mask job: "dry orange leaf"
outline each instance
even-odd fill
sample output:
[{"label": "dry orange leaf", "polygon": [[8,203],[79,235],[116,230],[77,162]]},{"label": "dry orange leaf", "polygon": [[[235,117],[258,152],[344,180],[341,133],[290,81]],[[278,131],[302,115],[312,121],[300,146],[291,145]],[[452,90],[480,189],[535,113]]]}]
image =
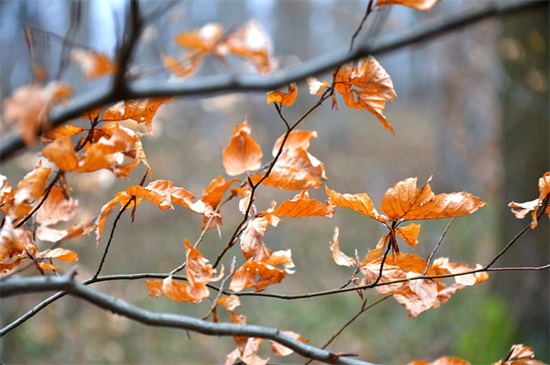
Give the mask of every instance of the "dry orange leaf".
[{"label": "dry orange leaf", "polygon": [[[236,178],[226,181],[222,176],[219,176],[210,182],[209,186],[203,190],[203,196],[201,200],[205,204],[210,207],[211,207],[213,212],[217,208],[223,196],[229,187],[233,182],[238,181],[238,179]],[[222,218],[220,213],[218,212],[214,217],[211,222],[210,226],[207,228],[219,227],[222,223]],[[203,225],[201,229],[204,229],[210,217],[205,215],[203,221]]]},{"label": "dry orange leaf", "polygon": [[241,305],[240,300],[238,296],[234,295],[223,295],[217,300],[217,304],[218,304],[225,308],[227,311],[232,312],[238,307]]},{"label": "dry orange leaf", "polygon": [[52,141],[59,138],[66,137],[70,137],[74,135],[78,134],[84,131],[84,128],[80,127],[77,127],[70,123],[66,123],[51,130],[46,132],[43,137],[43,140],[48,141]]},{"label": "dry orange leaf", "polygon": [[43,241],[54,242],[58,242],[63,240],[67,240],[79,237],[83,235],[88,234],[94,229],[95,223],[89,220],[85,220],[73,226],[72,226],[67,229],[55,229],[48,226],[42,225],[39,226],[36,231],[36,237]]},{"label": "dry orange leaf", "polygon": [[166,68],[173,74],[178,77],[188,77],[194,74],[200,67],[202,63],[204,58],[202,54],[198,54],[187,57],[183,60],[180,61],[175,58],[168,55],[161,54],[161,60]]},{"label": "dry orange leaf", "polygon": [[[270,174],[262,183],[277,188],[291,190],[306,190],[312,188],[318,188],[326,177],[323,163],[315,157],[307,152],[311,140],[317,137],[317,133],[313,131],[293,130],[285,140],[285,135],[278,138],[272,151],[273,156],[277,155],[284,141],[284,148]],[[259,176],[254,176],[253,181],[259,180]]]},{"label": "dry orange leaf", "polygon": [[267,104],[278,103],[282,106],[292,106],[295,102],[297,95],[298,89],[296,83],[291,83],[288,88],[288,90],[286,93],[278,90],[268,92],[266,95],[266,100]]},{"label": "dry orange leaf", "polygon": [[68,97],[71,93],[71,88],[63,83],[54,81],[44,87],[36,83],[23,86],[16,89],[12,95],[4,101],[4,118],[7,123],[17,123],[18,131],[26,145],[32,145],[36,138],[37,133],[42,129],[47,129],[48,109],[55,103],[61,99]]},{"label": "dry orange leaf", "polygon": [[330,86],[330,84],[326,81],[321,81],[314,77],[307,77],[306,81],[309,87],[309,90],[310,94],[316,95],[320,95],[322,94],[324,89]]},{"label": "dry orange leaf", "polygon": [[89,79],[99,77],[105,75],[113,74],[117,69],[117,64],[114,62],[105,54],[89,50],[79,49],[73,49],[70,55],[71,59],[79,65],[87,78]]},{"label": "dry orange leaf", "polygon": [[163,295],[172,300],[181,302],[198,303],[209,296],[209,291],[206,285],[211,282],[220,280],[223,275],[223,269],[219,276],[215,276],[216,271],[208,261],[197,249],[193,247],[186,238],[184,242],[186,253],[187,264],[185,269],[188,282],[180,282],[176,281],[170,276],[161,281],[145,281],[149,290],[149,294],[154,297]]},{"label": "dry orange leaf", "polygon": [[464,360],[456,357],[450,357],[444,356],[446,357],[441,357],[431,362],[424,360],[419,360],[411,362],[410,362],[406,365],[470,365],[470,362]]},{"label": "dry orange leaf", "polygon": [[204,52],[208,52],[213,50],[220,40],[223,34],[223,26],[217,23],[208,23],[199,29],[183,32],[177,35],[174,40],[177,45],[198,50]]},{"label": "dry orange leaf", "polygon": [[65,222],[71,220],[74,216],[76,212],[76,208],[78,205],[78,201],[72,198],[66,198],[60,187],[53,186],[50,191],[47,198],[37,211],[36,220],[40,225],[52,225],[61,222]]},{"label": "dry orange leaf", "polygon": [[402,5],[413,8],[417,10],[424,11],[431,11],[432,9],[440,0],[377,0],[376,5],[380,7],[383,6],[398,5]]},{"label": "dry orange leaf", "polygon": [[251,20],[243,25],[234,32],[227,36],[221,46],[222,49],[226,47],[229,52],[233,54],[247,59],[254,65],[260,74],[268,74],[274,67],[274,63],[270,55],[272,47],[270,38],[260,24],[256,20]]},{"label": "dry orange leaf", "polygon": [[64,261],[70,262],[74,262],[78,261],[78,256],[76,252],[67,249],[61,248],[54,248],[56,249],[46,250],[42,252],[37,255],[38,258],[47,259],[58,259]]},{"label": "dry orange leaf", "polygon": [[253,258],[257,260],[263,260],[269,258],[272,253],[265,245],[262,239],[266,232],[269,225],[276,226],[279,222],[279,218],[267,212],[263,212],[248,221],[246,227],[241,235],[240,246],[242,252],[246,260]]},{"label": "dry orange leaf", "polygon": [[346,105],[351,108],[360,109],[365,109],[374,114],[381,123],[387,129],[393,134],[395,133],[391,125],[383,114],[386,102],[391,102],[395,99],[396,95],[391,78],[380,64],[371,56],[360,60],[357,65],[350,63],[340,66],[334,77],[335,88],[342,96]]},{"label": "dry orange leaf", "polygon": [[421,225],[417,224],[410,224],[404,227],[400,227],[395,229],[395,233],[399,236],[408,244],[412,247],[416,247],[417,246],[419,242],[417,237],[420,231]]},{"label": "dry orange leaf", "polygon": [[352,267],[356,267],[358,263],[353,259],[341,251],[339,245],[339,227],[334,228],[333,238],[330,244],[330,249],[332,252],[332,257],[336,264],[341,266]]},{"label": "dry orange leaf", "polygon": [[135,121],[138,123],[143,123],[146,125],[148,134],[152,131],[152,121],[158,110],[170,97],[161,97],[157,98],[153,98],[134,100],[128,100],[119,102],[106,110],[103,115],[102,119],[105,121],[120,121],[130,119]]},{"label": "dry orange leaf", "polygon": [[[266,261],[257,261],[251,258],[243,264],[234,274],[231,283],[229,287],[231,291],[238,292],[250,287],[256,291],[262,291],[268,286],[274,284],[279,283],[283,280],[287,273],[292,273],[291,269],[294,265],[290,257],[290,250],[274,252]],[[278,265],[282,265],[284,268],[277,268]]]},{"label": "dry orange leaf", "polygon": [[[287,356],[293,353],[294,351],[274,341],[270,341],[271,345],[271,349],[274,354],[278,356]],[[293,338],[294,339],[304,343],[306,343],[310,341],[300,336],[299,334],[292,331],[282,331],[280,332]]]},{"label": "dry orange leaf", "polygon": [[[79,157],[78,166],[71,171],[80,172],[90,172],[102,169],[108,169],[114,173],[118,178],[127,178],[131,171],[141,162],[146,166],[149,176],[151,176],[151,169],[146,159],[140,139],[132,130],[122,127],[117,123],[113,123],[96,130],[94,137],[94,143],[90,145],[85,145],[85,152]],[[125,156],[131,158],[130,162],[124,163]],[[72,153],[65,146],[68,154]]]},{"label": "dry orange leaf", "polygon": [[78,162],[79,158],[74,149],[70,136],[64,136],[56,139],[44,147],[41,154],[51,162],[55,164],[60,170],[67,171],[72,171],[78,166]]},{"label": "dry orange leaf", "polygon": [[328,203],[331,205],[353,210],[368,216],[374,219],[378,220],[382,222],[386,221],[386,217],[378,213],[372,201],[369,196],[365,193],[353,194],[341,194],[328,188],[328,186],[325,186],[325,191],[329,198]]},{"label": "dry orange leaf", "polygon": [[270,55],[272,46],[269,38],[261,26],[255,21],[249,21],[234,31],[224,35],[223,27],[219,24],[215,23],[209,23],[200,28],[178,34],[175,39],[175,43],[192,50],[183,61],[183,66],[175,59],[169,58],[164,61],[167,67],[177,75],[188,76],[188,74],[195,72],[201,64],[204,57],[208,54],[214,54],[220,61],[224,61],[223,57],[228,54],[232,54],[246,59],[252,63],[260,74],[265,74],[271,71],[274,65]]},{"label": "dry orange leaf", "polygon": [[231,184],[239,180],[236,178],[227,181],[221,176],[219,176],[210,182],[208,187],[203,190],[203,196],[201,200],[215,209],[220,202],[223,196]]},{"label": "dry orange leaf", "polygon": [[435,195],[432,191],[428,181],[421,189],[417,188],[417,178],[410,178],[401,181],[386,191],[381,203],[381,209],[387,216],[391,220],[401,219],[406,220],[433,219],[457,217],[470,214],[487,205],[487,204],[477,197],[465,192],[461,192]]},{"label": "dry orange leaf", "polygon": [[[99,244],[101,239],[105,224],[110,214],[115,207],[117,203],[120,203],[122,207],[126,205],[133,197],[127,193],[123,191],[117,193],[116,196],[104,205],[102,207],[99,215],[96,222],[96,243]],[[136,199],[131,203],[129,203],[129,209],[135,205],[140,203],[140,200]]]},{"label": "dry orange leaf", "polygon": [[[537,227],[538,223],[537,219],[538,207],[541,206],[550,193],[550,172],[546,172],[539,180],[538,184],[539,190],[539,198],[531,201],[521,203],[517,203],[513,201],[508,204],[509,207],[512,208],[512,213],[519,219],[523,219],[530,211],[532,219],[531,229],[535,229]],[[550,206],[545,207],[545,212],[550,219]]]},{"label": "dry orange leaf", "polygon": [[270,213],[274,215],[286,217],[311,217],[315,216],[328,217],[332,217],[334,212],[334,206],[328,206],[314,199],[310,199],[307,191],[303,190],[293,198],[284,202]]},{"label": "dry orange leaf", "polygon": [[531,347],[521,344],[514,344],[511,348],[507,355],[504,359],[497,362],[492,365],[545,365],[546,363],[535,359],[535,354]]},{"label": "dry orange leaf", "polygon": [[255,140],[250,137],[251,130],[246,119],[245,121],[236,127],[233,132],[233,135],[228,146],[224,149],[222,163],[228,175],[232,176],[239,175],[245,172],[250,171],[257,170],[261,165],[262,152],[260,147]]},{"label": "dry orange leaf", "polygon": [[149,201],[155,205],[162,210],[173,209],[171,197],[171,190],[173,186],[173,182],[166,180],[157,180],[150,183],[145,187],[138,185],[130,186],[126,188],[126,194],[133,195],[142,198]]},{"label": "dry orange leaf", "polygon": [[33,170],[25,175],[23,179],[17,184],[17,189],[13,195],[13,198],[7,201],[7,206],[2,210],[12,218],[12,220],[16,223],[32,210],[39,202],[45,191],[47,180],[52,169],[44,167],[43,168],[40,160]]}]

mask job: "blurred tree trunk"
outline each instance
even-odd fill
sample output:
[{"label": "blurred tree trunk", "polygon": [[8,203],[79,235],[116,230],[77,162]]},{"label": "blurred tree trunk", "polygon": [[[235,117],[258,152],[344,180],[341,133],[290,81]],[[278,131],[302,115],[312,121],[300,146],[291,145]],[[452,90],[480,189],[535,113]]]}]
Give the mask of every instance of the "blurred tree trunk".
[{"label": "blurred tree trunk", "polygon": [[[513,201],[522,202],[538,197],[537,181],[544,172],[549,170],[549,74],[549,9],[547,8],[536,13],[531,12],[503,19],[502,26],[501,54],[503,67],[502,93],[503,129],[502,137],[505,166],[504,197],[507,202]],[[549,288],[550,284],[548,271],[528,271],[521,275],[505,274],[497,276],[497,288],[511,297],[516,298],[510,304],[514,318],[518,322],[519,328],[518,339],[535,348],[538,359],[549,361]],[[499,266],[525,265],[532,266],[546,264],[549,256],[549,229],[548,219],[542,218],[537,229],[526,233],[508,255],[504,257]],[[509,240],[529,221],[517,221],[509,211],[504,211],[503,243]]]}]

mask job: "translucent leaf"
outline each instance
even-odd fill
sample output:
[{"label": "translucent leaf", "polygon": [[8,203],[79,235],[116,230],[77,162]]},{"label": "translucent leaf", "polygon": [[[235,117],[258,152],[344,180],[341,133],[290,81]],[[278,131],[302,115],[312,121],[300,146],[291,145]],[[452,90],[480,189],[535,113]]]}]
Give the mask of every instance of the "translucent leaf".
[{"label": "translucent leaf", "polygon": [[77,167],[78,163],[78,155],[75,153],[73,145],[69,136],[56,139],[50,143],[43,149],[41,154],[51,162],[55,164],[60,170],[67,171],[72,171]]},{"label": "translucent leaf", "polygon": [[315,94],[320,95],[324,92],[322,91],[330,85],[327,81],[319,81],[317,78],[313,77],[308,77],[306,81],[309,87],[309,90],[310,94]]},{"label": "translucent leaf", "polygon": [[260,24],[256,20],[251,20],[226,37],[221,47],[227,47],[228,52],[246,59],[252,63],[260,74],[268,74],[275,66],[271,56],[271,52],[272,46],[270,38]]},{"label": "translucent leaf", "polygon": [[[262,183],[266,185],[281,189],[294,190],[306,190],[312,188],[318,188],[326,178],[324,167],[323,163],[307,152],[311,140],[317,137],[316,131],[309,131],[293,130],[285,140],[285,135],[279,137],[275,144],[272,152],[274,157],[277,155],[282,144],[284,141],[284,148],[270,174]],[[259,176],[254,176],[253,181],[259,180]]]},{"label": "translucent leaf", "polygon": [[60,187],[53,186],[50,191],[47,198],[38,210],[36,216],[36,221],[42,225],[52,225],[61,222],[65,222],[71,220],[74,216],[78,205],[78,201],[72,198],[66,198]]},{"label": "translucent leaf", "polygon": [[44,140],[51,141],[59,138],[66,137],[70,137],[80,133],[84,131],[84,128],[75,126],[70,123],[66,123],[46,132],[43,137]]},{"label": "translucent leaf", "polygon": [[281,282],[286,275],[286,271],[260,261],[248,260],[234,273],[229,289],[235,292],[243,291],[243,289],[250,288],[256,291],[263,291],[267,286]]},{"label": "translucent leaf", "polygon": [[432,9],[440,0],[376,0],[376,6],[402,5],[413,8],[417,10],[424,11],[431,11]]},{"label": "translucent leaf", "polygon": [[152,128],[152,121],[158,110],[166,101],[170,99],[169,97],[161,97],[157,98],[153,98],[134,100],[127,100],[119,102],[106,110],[103,115],[103,121],[119,121],[131,119],[139,123],[145,123],[148,132],[151,132]]},{"label": "translucent leaf", "polygon": [[330,245],[330,250],[332,251],[332,255],[333,259],[337,265],[351,267],[356,267],[356,261],[342,252],[339,247],[339,228],[335,227],[332,241]]},{"label": "translucent leaf", "polygon": [[358,109],[365,109],[374,114],[384,127],[394,134],[393,128],[386,118],[383,113],[386,102],[391,102],[395,99],[396,95],[391,78],[380,64],[371,56],[360,60],[357,65],[350,63],[340,66],[334,78],[336,90],[341,94],[346,105],[351,108]]},{"label": "translucent leaf", "polygon": [[75,262],[78,261],[78,256],[76,252],[67,249],[61,248],[54,248],[56,249],[48,250],[41,252],[38,256],[39,258],[48,259],[57,259],[63,261],[71,262]]},{"label": "translucent leaf", "polygon": [[419,224],[409,224],[409,225],[395,229],[395,233],[400,237],[409,245],[413,248],[417,246],[419,242],[417,238],[420,231],[421,225]]},{"label": "translucent leaf", "polygon": [[36,138],[37,133],[43,128],[47,128],[47,114],[51,105],[63,98],[68,97],[71,93],[70,87],[62,83],[54,81],[44,87],[36,83],[23,86],[16,89],[11,96],[4,101],[4,120],[9,123],[17,123],[19,133],[27,146],[32,145]]},{"label": "translucent leaf", "polygon": [[105,75],[113,74],[117,69],[116,63],[110,60],[105,54],[83,49],[72,49],[70,55],[71,59],[79,65],[87,78],[89,79],[99,77]]},{"label": "translucent leaf", "polygon": [[228,311],[232,312],[233,311],[238,307],[240,306],[240,300],[238,296],[234,295],[222,295],[217,301],[217,303],[223,307]]},{"label": "translucent leaf", "polygon": [[291,83],[288,88],[288,90],[286,93],[278,90],[268,92],[266,96],[266,100],[267,104],[279,103],[283,106],[292,106],[295,102],[297,95],[298,89],[296,83]]},{"label": "translucent leaf", "polygon": [[183,32],[177,35],[174,40],[177,45],[205,52],[213,50],[220,40],[223,34],[223,27],[217,23],[206,23],[202,28]]},{"label": "translucent leaf", "polygon": [[396,220],[400,219],[409,220],[432,219],[456,217],[470,214],[487,205],[487,204],[477,197],[465,192],[434,195],[429,184],[429,180],[420,190],[417,186],[417,178],[409,178],[396,184],[385,193],[381,203],[381,210],[387,215],[390,220]]},{"label": "translucent leaf", "polygon": [[311,217],[315,216],[328,217],[332,217],[334,211],[334,207],[326,205],[314,199],[310,199],[308,193],[304,190],[291,199],[284,202],[272,212],[273,215],[285,217]]},{"label": "translucent leaf", "polygon": [[386,218],[378,213],[372,201],[369,196],[365,193],[355,194],[341,194],[328,188],[329,187],[325,186],[325,191],[329,198],[328,203],[332,205],[344,208],[353,210],[363,214],[380,221],[384,222]]},{"label": "translucent leaf", "polygon": [[262,152],[260,147],[255,140],[250,137],[251,130],[246,119],[242,124],[238,125],[233,131],[233,135],[228,146],[224,149],[222,162],[227,174],[231,176],[239,175],[245,172],[250,171],[257,170],[261,165]]},{"label": "translucent leaf", "polygon": [[[270,341],[271,345],[271,349],[274,354],[278,356],[287,356],[293,353],[294,351],[274,341]],[[294,339],[304,343],[306,343],[310,341],[300,336],[299,334],[292,331],[282,331],[280,332],[293,338]]]},{"label": "translucent leaf", "polygon": [[[125,192],[118,192],[114,198],[104,205],[102,206],[96,225],[96,243],[99,244],[101,239],[105,224],[110,214],[115,207],[118,202],[123,206],[127,204],[132,198],[130,195]],[[140,204],[138,199],[137,202],[131,203],[129,207],[131,207],[135,204]]]},{"label": "translucent leaf", "polygon": [[441,357],[431,362],[424,360],[419,360],[408,363],[407,365],[470,365],[470,362],[467,361],[456,357],[450,357],[444,356],[446,357]]}]

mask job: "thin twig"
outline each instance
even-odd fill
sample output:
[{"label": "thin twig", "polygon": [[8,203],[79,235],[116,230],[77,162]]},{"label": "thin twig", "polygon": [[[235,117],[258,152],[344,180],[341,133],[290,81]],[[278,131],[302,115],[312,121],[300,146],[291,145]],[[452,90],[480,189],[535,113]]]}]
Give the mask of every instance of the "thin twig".
[{"label": "thin twig", "polygon": [[356,30],[352,36],[350,42],[349,51],[350,53],[353,49],[355,40],[361,31],[365,22],[366,22],[367,17],[371,14],[374,0],[369,0],[365,13],[359,25]]},{"label": "thin twig", "polygon": [[74,280],[72,276],[65,275],[57,277],[39,277],[19,278],[5,282],[0,282],[0,296],[5,297],[25,293],[52,291],[60,291],[88,302],[97,307],[150,326],[158,326],[186,330],[212,336],[237,336],[261,338],[272,340],[288,348],[305,357],[332,364],[355,364],[369,365],[370,363],[342,356],[335,353],[306,344],[290,336],[275,328],[253,325],[243,325],[221,322],[215,323],[179,314],[163,313],[152,312],[135,306],[127,302],[106,294]]},{"label": "thin twig", "polygon": [[436,252],[440,246],[450,227],[454,221],[455,221],[456,217],[453,217],[447,225],[443,231],[438,241],[431,252],[429,256],[426,260],[426,266],[424,271],[421,275],[426,275],[428,271],[433,258],[434,257]]},{"label": "thin twig", "polygon": [[373,307],[391,297],[393,294],[389,294],[379,299],[372,304],[367,306],[367,299],[363,300],[360,310],[349,320],[324,344],[321,348],[325,349],[348,327],[358,318],[364,313]]},{"label": "thin twig", "polygon": [[[485,267],[489,268],[503,255],[509,250],[525,232],[530,229],[531,225],[532,224],[528,224],[511,240],[508,243]],[[537,216],[537,220],[541,218],[541,217],[545,212],[546,208],[550,202],[550,195],[544,199],[543,203],[540,208],[541,208]]]},{"label": "thin twig", "polygon": [[124,212],[133,201],[135,205],[135,196],[132,196],[120,210],[114,220],[111,230],[110,235],[105,248],[98,267],[96,272],[93,277],[94,279],[98,277],[101,271],[104,264],[111,244],[114,237],[114,233],[116,229],[119,220]]},{"label": "thin twig", "polygon": [[[550,2],[542,1],[505,1],[496,0],[480,8],[448,16],[434,22],[423,24],[396,35],[390,35],[376,40],[376,42],[362,45],[350,53],[348,48],[337,50],[306,62],[294,68],[273,75],[269,77],[246,75],[213,75],[179,82],[159,84],[158,81],[138,81],[132,82],[116,92],[111,89],[90,92],[73,98],[72,103],[51,111],[49,120],[52,128],[58,126],[74,118],[78,118],[85,112],[101,106],[123,100],[165,96],[207,95],[232,92],[252,92],[273,90],[293,82],[304,80],[309,76],[330,71],[341,64],[370,55],[376,56],[389,53],[407,46],[434,39],[494,16],[501,16],[548,6]],[[0,162],[7,160],[18,151],[26,147],[19,135],[14,134],[0,140]]]}]

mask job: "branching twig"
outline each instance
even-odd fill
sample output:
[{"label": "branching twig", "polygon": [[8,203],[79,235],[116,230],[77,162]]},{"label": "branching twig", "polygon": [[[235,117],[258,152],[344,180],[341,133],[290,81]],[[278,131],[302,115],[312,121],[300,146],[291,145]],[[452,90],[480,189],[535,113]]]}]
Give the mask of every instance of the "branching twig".
[{"label": "branching twig", "polygon": [[[480,8],[447,16],[435,22],[420,25],[414,29],[405,31],[397,35],[390,35],[372,43],[364,44],[350,52],[348,48],[337,50],[306,62],[292,69],[279,72],[267,77],[248,75],[219,75],[203,77],[179,82],[159,84],[157,80],[153,81],[134,81],[115,92],[109,90],[93,91],[73,98],[71,104],[52,110],[49,119],[52,127],[58,126],[72,119],[78,118],[84,113],[95,108],[122,100],[166,96],[176,96],[201,95],[240,92],[266,91],[273,90],[293,82],[304,80],[309,76],[331,71],[339,65],[370,55],[375,56],[388,53],[408,46],[436,38],[494,16],[512,14],[541,7],[548,6],[549,2],[532,0],[528,1],[519,0],[511,1],[496,0]],[[0,141],[0,162],[6,160],[26,146],[18,135],[12,135]]]},{"label": "branching twig", "polygon": [[127,201],[125,205],[121,208],[114,220],[113,223],[108,241],[107,241],[105,249],[101,258],[100,263],[94,276],[93,277],[95,280],[99,276],[105,261],[111,244],[114,237],[114,233],[118,222],[122,215],[126,210],[131,203],[135,203],[136,199],[134,195],[132,198]]},{"label": "branching twig", "polygon": [[325,350],[335,339],[361,315],[373,307],[389,298],[393,295],[389,294],[379,299],[372,304],[367,306],[367,299],[363,300],[360,310],[349,320],[321,347]]},{"label": "branching twig", "polygon": [[307,358],[311,358],[322,362],[334,364],[359,364],[368,365],[369,363],[354,359],[339,356],[336,354],[301,342],[275,328],[252,325],[241,325],[230,323],[215,323],[177,314],[157,313],[142,309],[122,300],[105,294],[99,291],[77,282],[70,275],[55,277],[40,277],[18,278],[0,283],[0,297],[5,298],[13,295],[36,292],[55,291],[62,291],[69,295],[82,299],[98,307],[147,325],[182,329],[212,336],[238,336],[262,338],[272,340],[293,350],[297,353]]},{"label": "branching twig", "polygon": [[434,256],[447,233],[450,227],[454,221],[455,221],[456,217],[453,217],[447,225],[443,231],[438,241],[434,247],[430,254],[426,260],[426,266],[424,271],[422,275],[426,275],[429,269],[429,268]]},{"label": "branching twig", "polygon": [[[501,256],[505,254],[524,233],[530,229],[531,225],[532,224],[528,224],[511,240],[508,243],[485,267],[490,268]],[[537,216],[538,221],[545,212],[546,208],[550,202],[550,194],[544,200],[540,208],[541,208]]]}]

